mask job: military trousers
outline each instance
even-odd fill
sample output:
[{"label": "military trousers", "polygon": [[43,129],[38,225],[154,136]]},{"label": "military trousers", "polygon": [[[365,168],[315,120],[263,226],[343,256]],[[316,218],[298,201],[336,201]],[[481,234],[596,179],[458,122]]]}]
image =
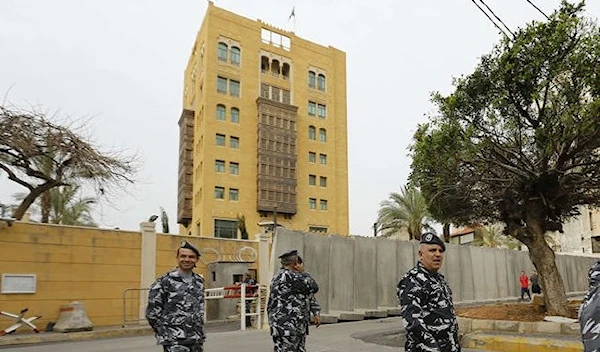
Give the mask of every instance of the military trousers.
[{"label": "military trousers", "polygon": [[163,345],[163,348],[164,352],[203,352],[203,345],[201,344],[194,344],[192,345]]},{"label": "military trousers", "polygon": [[306,335],[295,335],[293,336],[273,336],[274,348],[274,352],[306,352],[305,345]]}]

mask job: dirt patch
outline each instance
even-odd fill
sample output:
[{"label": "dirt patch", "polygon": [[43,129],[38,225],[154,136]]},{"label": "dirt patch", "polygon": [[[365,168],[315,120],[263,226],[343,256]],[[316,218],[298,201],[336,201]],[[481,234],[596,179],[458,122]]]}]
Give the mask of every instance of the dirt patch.
[{"label": "dirt patch", "polygon": [[[544,307],[536,306],[529,302],[524,302],[520,303],[486,305],[482,306],[466,307],[456,308],[456,314],[461,317],[477,319],[500,320],[531,322],[543,321],[544,317],[547,315]],[[571,301],[569,306],[570,312],[569,318],[577,319],[578,308],[581,304],[581,301]]]}]

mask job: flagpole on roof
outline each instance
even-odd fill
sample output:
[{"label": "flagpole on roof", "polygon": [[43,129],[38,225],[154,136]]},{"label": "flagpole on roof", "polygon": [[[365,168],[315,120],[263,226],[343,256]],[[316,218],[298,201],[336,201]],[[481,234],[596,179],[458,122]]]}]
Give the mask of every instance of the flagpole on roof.
[{"label": "flagpole on roof", "polygon": [[295,7],[295,3],[292,10],[292,11],[288,19],[288,21],[293,18],[293,33],[297,32],[296,31],[296,20]]}]

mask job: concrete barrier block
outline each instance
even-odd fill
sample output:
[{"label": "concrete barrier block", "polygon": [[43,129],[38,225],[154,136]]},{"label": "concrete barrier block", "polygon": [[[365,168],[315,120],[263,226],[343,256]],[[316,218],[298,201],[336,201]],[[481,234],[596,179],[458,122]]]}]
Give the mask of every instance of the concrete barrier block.
[{"label": "concrete barrier block", "polygon": [[356,309],[355,311],[363,315],[365,319],[374,318],[384,318],[388,317],[387,310],[382,310],[376,309],[378,310],[372,309]]},{"label": "concrete barrier block", "polygon": [[332,315],[337,316],[338,320],[341,321],[355,321],[364,320],[364,315],[356,312],[342,311],[330,311],[329,314]]},{"label": "concrete barrier block", "polygon": [[399,307],[379,307],[378,309],[382,310],[386,310],[388,316],[401,316],[401,308]]},{"label": "concrete barrier block", "polygon": [[52,330],[59,332],[68,332],[89,331],[93,329],[93,325],[87,316],[84,304],[79,302],[72,302],[65,305],[61,305],[60,312],[58,320]]},{"label": "concrete barrier block", "polygon": [[495,321],[493,325],[494,329],[494,330],[498,331],[509,332],[517,332],[519,328],[519,323],[515,321]]},{"label": "concrete barrier block", "polygon": [[459,329],[459,333],[462,334],[466,334],[471,332],[472,330],[472,323],[473,319],[461,317],[457,318]]},{"label": "concrete barrier block", "polygon": [[325,315],[320,315],[321,324],[333,324],[338,323],[338,317],[333,315],[327,314]]},{"label": "concrete barrier block", "polygon": [[581,333],[580,327],[579,323],[562,323],[561,326],[561,334],[579,336]]},{"label": "concrete barrier block", "polygon": [[535,323],[535,329],[537,333],[554,334],[560,334],[561,332],[561,324],[557,323],[547,322],[539,322]]},{"label": "concrete barrier block", "polygon": [[493,328],[494,322],[493,320],[475,319],[473,319],[471,326],[472,326],[472,331],[493,331],[494,327]]},{"label": "concrete barrier block", "polygon": [[519,325],[518,332],[521,333],[532,333],[536,332],[536,323],[534,322],[520,322]]}]

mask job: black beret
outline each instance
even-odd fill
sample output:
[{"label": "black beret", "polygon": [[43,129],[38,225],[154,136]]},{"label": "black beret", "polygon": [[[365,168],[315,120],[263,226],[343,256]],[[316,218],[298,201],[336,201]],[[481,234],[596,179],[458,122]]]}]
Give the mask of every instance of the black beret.
[{"label": "black beret", "polygon": [[199,258],[201,255],[198,249],[190,243],[186,241],[183,241],[181,244],[180,248],[184,248],[192,250]]},{"label": "black beret", "polygon": [[430,232],[428,232],[421,235],[420,243],[423,244],[432,244],[441,246],[443,252],[444,251],[446,250],[445,245],[443,241],[435,234]]},{"label": "black beret", "polygon": [[278,258],[283,259],[290,256],[297,256],[298,254],[298,250],[294,249],[290,250],[289,250],[280,255]]}]

